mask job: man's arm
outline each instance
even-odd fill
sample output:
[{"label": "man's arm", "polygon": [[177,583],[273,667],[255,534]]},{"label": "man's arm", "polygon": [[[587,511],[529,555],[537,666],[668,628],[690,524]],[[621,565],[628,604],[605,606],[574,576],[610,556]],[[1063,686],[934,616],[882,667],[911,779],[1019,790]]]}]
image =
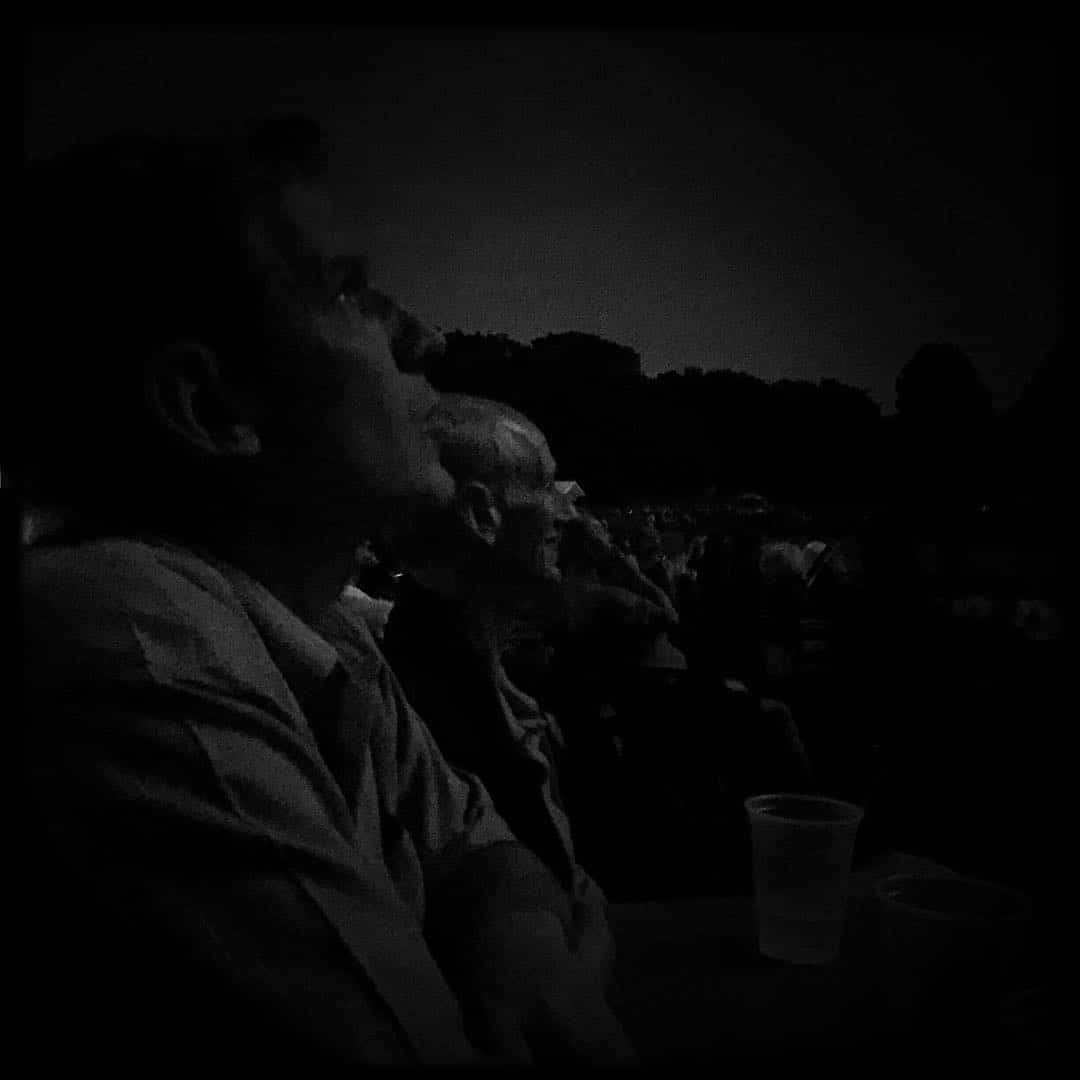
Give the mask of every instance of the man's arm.
[{"label": "man's arm", "polygon": [[569,896],[541,861],[507,832],[478,779],[449,767],[426,727],[405,700],[398,683],[386,667],[380,680],[398,715],[394,756],[398,764],[399,810],[404,824],[425,854],[426,915],[425,932],[433,952],[463,1005],[470,1037],[482,1049],[520,1061],[545,1060],[553,1057],[598,1063],[630,1063],[637,1059],[605,999],[609,972],[606,929],[585,921]]},{"label": "man's arm", "polygon": [[[97,970],[65,970],[69,956],[56,954],[55,984],[70,996],[66,1013],[51,999],[42,1013],[57,1040],[89,1012],[99,1022],[83,1026],[119,1052],[138,1040],[164,1058],[198,1047],[217,1056],[220,1048],[203,1043],[211,1029],[233,1041],[233,1052],[243,1060],[246,1038],[252,1055],[284,1045],[315,1061],[373,1063],[474,1061],[462,1025],[460,1010],[417,927],[379,863],[364,857],[344,829],[333,783],[310,743],[283,718],[245,702],[216,702],[164,687],[143,687],[120,696],[41,710],[28,717],[27,782],[43,823],[41,864],[62,864],[73,887],[53,907],[57,922],[79,916],[83,935],[118,934],[101,946],[106,957],[127,955],[140,981],[127,987],[116,980],[124,965],[107,963]],[[99,909],[107,922],[84,916]],[[71,997],[71,980],[84,991]],[[153,1037],[139,1028],[152,1021]]]},{"label": "man's arm", "polygon": [[638,1064],[635,1051],[606,999],[614,952],[599,889],[573,902],[533,854],[517,844],[498,844],[465,856],[459,869],[431,899],[428,938],[465,1010],[467,1030],[476,1047],[509,1060],[540,1063]]},{"label": "man's arm", "polygon": [[458,859],[454,867],[441,878],[429,894],[427,926],[436,934],[439,926],[460,925],[471,922],[482,924],[509,914],[525,911],[542,911],[554,915],[570,941],[574,932],[573,904],[571,898],[539,858],[517,841],[509,840],[469,850]]}]

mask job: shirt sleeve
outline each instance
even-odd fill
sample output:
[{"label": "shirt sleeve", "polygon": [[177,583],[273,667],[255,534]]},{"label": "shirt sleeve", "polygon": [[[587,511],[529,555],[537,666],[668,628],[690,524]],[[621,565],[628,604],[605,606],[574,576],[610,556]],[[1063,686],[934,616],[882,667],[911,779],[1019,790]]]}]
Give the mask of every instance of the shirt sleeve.
[{"label": "shirt sleeve", "polygon": [[[333,807],[334,785],[308,741],[271,710],[246,700],[215,700],[188,690],[149,682],[42,706],[29,712],[25,771],[43,827],[42,854],[68,870],[79,889],[62,897],[59,919],[99,906],[141,942],[128,951],[144,953],[136,998],[158,1004],[149,1008],[177,1045],[200,1040],[216,993],[228,1015],[252,1014],[264,1039],[285,1038],[319,1060],[366,1063],[459,1062],[475,1060],[463,1032],[459,1008],[412,918],[380,864],[354,843]],[[458,784],[445,781],[438,819],[463,830],[467,800]],[[120,1013],[103,1008],[101,1025],[116,1027]],[[407,752],[405,761],[418,762],[420,750]],[[72,1005],[77,1012],[89,1008],[84,999]]]},{"label": "shirt sleeve", "polygon": [[374,746],[376,761],[392,752],[395,764],[393,771],[396,783],[395,808],[403,824],[409,831],[423,866],[428,885],[453,870],[457,862],[469,852],[498,842],[512,842],[517,839],[496,809],[486,788],[475,774],[455,768],[447,762],[430,731],[406,699],[403,689],[384,660],[380,665],[379,682],[389,712],[396,720],[387,733],[393,735],[393,745]]},{"label": "shirt sleeve", "polygon": [[[347,618],[338,605],[322,622],[318,629],[334,646],[352,677],[353,708],[363,712],[378,709],[386,720],[371,730],[370,743],[374,767],[390,809],[408,833],[420,861],[428,888],[453,870],[466,853],[496,843],[516,840],[510,828],[498,813],[487,790],[476,774],[450,766],[431,732],[406,698],[405,692],[368,630]],[[373,687],[379,703],[363,700]]]}]

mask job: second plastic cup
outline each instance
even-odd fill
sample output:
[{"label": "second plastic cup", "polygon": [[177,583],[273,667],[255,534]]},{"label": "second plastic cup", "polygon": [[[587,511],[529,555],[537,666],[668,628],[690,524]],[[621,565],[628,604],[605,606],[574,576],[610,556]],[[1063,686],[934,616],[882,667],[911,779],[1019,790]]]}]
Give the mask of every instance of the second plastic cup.
[{"label": "second plastic cup", "polygon": [[827,797],[792,793],[755,795],[744,802],[750,821],[753,861],[753,874],[760,951],[768,957],[794,963],[821,964],[830,962],[838,953],[844,925],[855,836],[864,811],[859,806]]},{"label": "second plastic cup", "polygon": [[1032,912],[1031,898],[1017,889],[961,875],[908,873],[890,876],[876,883],[875,892],[880,902],[882,958],[881,976],[895,1021],[907,1031],[919,1026],[938,1026],[957,1032],[983,1027],[996,1015],[1000,997],[1023,946],[1024,934]]}]

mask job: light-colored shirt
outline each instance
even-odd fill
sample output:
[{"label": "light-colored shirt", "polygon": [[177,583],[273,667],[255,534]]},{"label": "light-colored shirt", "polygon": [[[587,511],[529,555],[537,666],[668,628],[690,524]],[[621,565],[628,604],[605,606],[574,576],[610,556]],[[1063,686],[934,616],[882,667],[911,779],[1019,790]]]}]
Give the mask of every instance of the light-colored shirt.
[{"label": "light-colored shirt", "polygon": [[265,1011],[269,1024],[279,1024],[331,1057],[360,1062],[462,1062],[476,1059],[464,1035],[459,1006],[422,937],[426,890],[470,851],[513,838],[478,779],[448,766],[368,634],[342,655],[245,573],[163,541],[105,540],[27,550],[23,562],[28,781],[63,858],[85,876],[108,905],[136,907],[151,923],[181,941],[203,968]]},{"label": "light-colored shirt", "polygon": [[356,586],[346,585],[339,600],[340,604],[353,606],[366,623],[373,636],[379,640],[383,637],[386,625],[394,606],[393,601],[371,596]]}]

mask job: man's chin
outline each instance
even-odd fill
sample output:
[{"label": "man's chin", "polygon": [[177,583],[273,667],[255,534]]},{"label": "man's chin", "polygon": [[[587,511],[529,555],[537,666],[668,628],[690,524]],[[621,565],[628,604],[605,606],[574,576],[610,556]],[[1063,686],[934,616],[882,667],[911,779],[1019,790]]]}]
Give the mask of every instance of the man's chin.
[{"label": "man's chin", "polygon": [[444,512],[452,506],[455,496],[455,485],[450,475],[440,468],[433,468],[427,472],[413,490],[410,498],[405,499],[405,513],[420,514],[435,512],[439,513]]}]

